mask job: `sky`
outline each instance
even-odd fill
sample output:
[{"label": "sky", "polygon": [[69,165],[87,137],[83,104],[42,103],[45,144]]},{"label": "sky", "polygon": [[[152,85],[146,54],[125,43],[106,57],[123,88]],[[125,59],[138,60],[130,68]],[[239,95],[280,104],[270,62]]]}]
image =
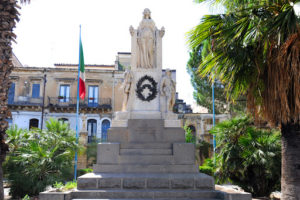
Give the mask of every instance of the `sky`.
[{"label": "sky", "polygon": [[163,68],[177,69],[177,92],[179,92],[179,98],[183,99],[189,104],[193,104],[193,89],[190,82],[190,77],[186,71],[186,65],[189,58],[189,51],[186,38],[186,33],[200,22],[201,17],[210,12],[209,6],[195,3],[191,0],[83,0],[31,0],[30,4],[22,5],[20,12],[20,20],[15,29],[17,43],[13,45],[13,51],[23,65],[39,67],[53,67],[55,63],[77,64],[79,51],[79,24],[82,28],[82,39],[84,52],[85,64],[105,64],[110,65],[114,64],[117,52],[131,52],[131,39],[129,31],[130,24],[136,29],[142,19],[142,13],[145,8],[149,8],[153,19],[159,29],[164,26],[166,31],[163,40]]}]

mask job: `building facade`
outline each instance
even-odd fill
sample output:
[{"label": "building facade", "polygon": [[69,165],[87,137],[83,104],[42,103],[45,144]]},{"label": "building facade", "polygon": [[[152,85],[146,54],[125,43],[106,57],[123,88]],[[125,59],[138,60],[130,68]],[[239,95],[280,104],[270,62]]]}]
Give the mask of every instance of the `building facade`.
[{"label": "building facade", "polygon": [[[19,128],[28,129],[32,127],[45,128],[45,122],[51,118],[56,118],[64,122],[68,122],[71,128],[75,130],[76,124],[77,78],[77,65],[63,64],[55,64],[55,66],[50,68],[38,67],[25,67],[20,64],[14,56],[14,61],[15,67],[10,77],[12,82],[9,92],[8,104],[11,110],[12,117],[9,121],[10,125],[18,125]],[[118,65],[85,65],[86,85],[86,96],[84,100],[80,100],[80,111],[79,130],[81,130],[83,121],[85,119],[88,135],[88,140],[94,137],[106,139],[107,135],[107,130],[110,126],[112,117],[112,113],[116,110],[120,110],[123,96],[121,85],[123,80],[123,71],[118,69]]]}]

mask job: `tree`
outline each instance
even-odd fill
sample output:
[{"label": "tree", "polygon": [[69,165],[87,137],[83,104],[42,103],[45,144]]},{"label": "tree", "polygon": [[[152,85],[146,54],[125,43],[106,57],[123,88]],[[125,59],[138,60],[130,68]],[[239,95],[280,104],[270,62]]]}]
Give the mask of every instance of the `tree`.
[{"label": "tree", "polygon": [[[203,45],[199,45],[198,47],[194,48],[190,54],[190,58],[187,65],[187,69],[191,77],[191,82],[195,90],[193,94],[196,101],[198,105],[200,105],[208,109],[209,112],[212,113],[212,85],[207,76],[202,78],[198,74],[198,67],[202,60]],[[224,87],[218,82],[216,82],[215,87],[215,110],[216,114],[225,113],[227,109],[226,109],[228,105],[226,101],[226,97],[224,95]]]},{"label": "tree", "polygon": [[6,163],[8,178],[11,183],[10,192],[13,198],[18,198],[23,197],[27,194],[31,196],[36,195],[45,190],[46,186],[52,185],[56,182],[62,181],[71,180],[73,176],[73,163],[75,152],[79,149],[74,132],[70,129],[68,124],[52,119],[46,122],[46,129],[44,130],[39,129],[23,130],[13,127],[7,130],[8,137],[8,141],[11,150]]},{"label": "tree", "polygon": [[2,164],[5,160],[7,150],[8,152],[8,147],[5,141],[5,132],[8,126],[8,122],[6,121],[11,115],[7,105],[8,91],[10,87],[10,83],[9,76],[13,68],[12,59],[11,61],[12,55],[12,49],[11,44],[16,36],[13,32],[13,28],[15,27],[16,23],[19,19],[18,16],[17,5],[16,1],[8,0],[1,0],[0,5],[0,33],[1,31],[0,38],[0,86],[1,84],[0,91],[0,199],[4,199],[3,182],[3,173]]},{"label": "tree", "polygon": [[[0,0],[0,33],[1,31],[0,38],[0,86],[1,84],[0,91],[0,199],[4,199],[3,180],[3,173],[2,164],[5,160],[6,154],[8,150],[8,146],[5,142],[5,132],[8,128],[8,124],[7,119],[10,118],[11,114],[7,105],[8,93],[11,83],[9,77],[10,74],[13,69],[12,59],[12,43],[17,36],[12,32],[15,26],[17,21],[19,21],[19,17],[17,1],[13,0]],[[25,3],[31,0],[21,0],[21,3]]]},{"label": "tree", "polygon": [[280,188],[280,171],[281,165],[278,161],[281,157],[280,132],[275,129],[271,130],[255,128],[252,118],[248,116],[240,116],[217,124],[210,132],[216,136],[217,145],[216,150],[216,166],[215,175],[220,183],[223,183],[229,181],[242,187],[246,192],[251,192],[254,197],[268,196],[272,192]]},{"label": "tree", "polygon": [[[208,54],[210,50],[209,40],[206,40],[198,46],[193,49],[190,53],[190,58],[187,64],[187,70],[191,77],[191,82],[194,88],[194,99],[196,100],[197,104],[207,108],[209,113],[213,113],[212,106],[212,84],[208,76],[201,77],[199,71],[199,66],[202,61]],[[237,102],[232,102],[226,98],[224,87],[219,80],[214,80],[214,93],[215,113],[217,114],[226,113],[230,112],[231,113],[242,112],[246,109],[245,100],[241,99]]]},{"label": "tree", "polygon": [[[211,42],[212,48],[209,54],[198,67],[203,76],[217,77],[224,85],[228,97],[236,99],[241,95],[247,95],[247,104],[248,110],[258,118],[262,118],[268,121],[271,125],[276,126],[281,128],[282,147],[282,172],[281,187],[283,199],[300,199],[300,170],[299,166],[300,160],[300,60],[300,35],[299,18],[295,13],[294,4],[299,3],[299,0],[265,0],[261,1],[255,0],[246,1],[242,0],[225,0],[223,1],[215,0],[214,3],[220,3],[226,7],[226,14],[210,15],[204,16],[199,25],[189,32],[189,41],[191,48],[197,47],[205,40],[212,38]],[[202,2],[206,0],[198,0],[198,2]]]}]

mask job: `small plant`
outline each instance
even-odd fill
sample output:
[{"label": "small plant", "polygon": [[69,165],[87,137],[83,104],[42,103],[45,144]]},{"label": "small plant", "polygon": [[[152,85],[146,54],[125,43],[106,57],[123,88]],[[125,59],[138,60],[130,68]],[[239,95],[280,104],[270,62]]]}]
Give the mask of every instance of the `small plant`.
[{"label": "small plant", "polygon": [[69,190],[77,188],[77,181],[70,181],[72,182],[67,182],[64,187],[65,190]]},{"label": "small plant", "polygon": [[81,176],[88,173],[92,173],[93,171],[93,169],[89,168],[84,168],[86,169],[82,169],[78,170],[78,176]]},{"label": "small plant", "polygon": [[21,199],[24,200],[30,200],[30,197],[27,195],[26,195]]},{"label": "small plant", "polygon": [[62,182],[55,182],[53,185],[54,188],[58,189],[62,189],[64,185]]},{"label": "small plant", "polygon": [[194,135],[193,136],[192,131],[188,126],[184,126],[184,129],[186,133],[185,134],[186,143],[191,143],[195,144],[196,143],[196,139]]}]

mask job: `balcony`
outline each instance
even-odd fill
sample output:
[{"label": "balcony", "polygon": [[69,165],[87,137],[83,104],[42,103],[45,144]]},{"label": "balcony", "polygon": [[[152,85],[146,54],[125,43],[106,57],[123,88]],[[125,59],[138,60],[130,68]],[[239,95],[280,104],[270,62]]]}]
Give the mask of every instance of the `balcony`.
[{"label": "balcony", "polygon": [[26,96],[20,96],[16,97],[12,100],[8,100],[8,105],[11,106],[38,106],[38,107],[42,106],[43,100],[43,98],[42,97],[34,98]]},{"label": "balcony", "polygon": [[[80,100],[79,102],[79,106],[80,110],[86,110],[91,111],[95,110],[110,111],[112,107],[111,104],[111,99],[109,98],[97,98],[99,99],[91,98],[87,98],[89,99]],[[76,109],[77,98],[75,97],[65,97],[59,96],[57,97],[48,97],[49,107],[50,109],[59,110],[57,109],[61,110],[68,109],[66,110]]]}]

